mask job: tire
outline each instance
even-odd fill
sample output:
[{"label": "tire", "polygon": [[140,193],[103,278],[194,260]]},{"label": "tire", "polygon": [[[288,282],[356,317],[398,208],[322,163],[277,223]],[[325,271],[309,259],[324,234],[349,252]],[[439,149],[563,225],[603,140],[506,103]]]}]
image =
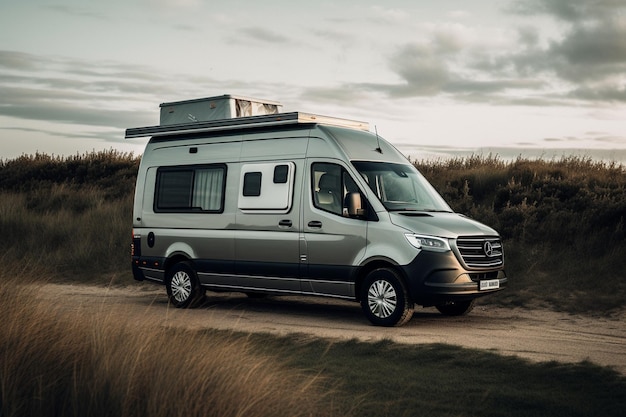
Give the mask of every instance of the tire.
[{"label": "tire", "polygon": [[460,316],[465,315],[472,311],[474,306],[475,300],[471,300],[467,301],[454,301],[444,304],[436,306],[437,310],[444,315],[449,316]]},{"label": "tire", "polygon": [[365,277],[361,291],[361,296],[360,298],[361,306],[366,316],[372,324],[380,326],[398,326],[402,325],[410,320],[413,314],[414,303],[410,300],[405,286],[397,272],[389,268],[379,268],[372,271]]},{"label": "tire", "polygon": [[194,307],[204,298],[205,290],[199,285],[199,281],[195,272],[188,262],[180,262],[173,267],[168,273],[166,283],[166,290],[171,304],[178,308]]}]

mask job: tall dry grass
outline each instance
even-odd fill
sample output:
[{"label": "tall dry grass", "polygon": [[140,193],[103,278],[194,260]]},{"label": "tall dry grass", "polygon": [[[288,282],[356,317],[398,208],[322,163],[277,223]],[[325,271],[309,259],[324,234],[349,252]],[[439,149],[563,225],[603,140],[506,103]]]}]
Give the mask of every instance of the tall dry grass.
[{"label": "tall dry grass", "polygon": [[0,253],[6,254],[9,259],[22,263],[36,263],[45,274],[68,280],[108,282],[124,276],[128,269],[128,260],[133,193],[139,161],[133,154],[110,150],[63,157],[43,154],[26,155],[10,160],[0,160]]},{"label": "tall dry grass", "polygon": [[95,281],[93,280],[110,280],[123,274],[128,264],[132,202],[132,194],[114,200],[105,198],[101,189],[90,186],[82,186],[80,190],[74,190],[66,184],[53,184],[48,187],[20,193],[8,192],[0,192],[0,231],[2,235],[0,249],[10,260],[26,264],[34,262],[48,273],[67,280]]},{"label": "tall dry grass", "polygon": [[38,297],[41,281],[36,286],[27,278],[39,275],[36,267],[12,264],[11,268],[0,271],[0,357],[0,413],[1,417],[46,416],[83,417],[168,416],[297,416],[332,415],[330,401],[321,389],[317,376],[307,376],[283,365],[278,358],[253,351],[252,345],[244,339],[215,332],[196,332],[169,328],[156,323],[142,323],[139,317],[124,317],[123,307],[113,305],[94,316],[78,306],[67,305]]}]

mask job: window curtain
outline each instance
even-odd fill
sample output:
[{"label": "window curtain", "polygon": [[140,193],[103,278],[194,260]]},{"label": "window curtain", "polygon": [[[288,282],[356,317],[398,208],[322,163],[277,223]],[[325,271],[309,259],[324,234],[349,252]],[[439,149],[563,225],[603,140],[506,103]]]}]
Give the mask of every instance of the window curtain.
[{"label": "window curtain", "polygon": [[202,210],[217,211],[221,209],[224,174],[224,170],[220,168],[216,169],[200,169],[196,170],[192,206],[201,208]]}]

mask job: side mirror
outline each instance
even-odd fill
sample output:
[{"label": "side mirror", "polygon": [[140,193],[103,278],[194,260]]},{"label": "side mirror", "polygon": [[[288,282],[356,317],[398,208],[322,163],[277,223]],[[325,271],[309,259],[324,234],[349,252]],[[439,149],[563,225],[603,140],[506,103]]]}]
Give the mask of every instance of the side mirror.
[{"label": "side mirror", "polygon": [[365,210],[363,207],[363,201],[362,196],[360,192],[352,192],[347,194],[347,212],[350,217],[359,217],[365,215]]}]

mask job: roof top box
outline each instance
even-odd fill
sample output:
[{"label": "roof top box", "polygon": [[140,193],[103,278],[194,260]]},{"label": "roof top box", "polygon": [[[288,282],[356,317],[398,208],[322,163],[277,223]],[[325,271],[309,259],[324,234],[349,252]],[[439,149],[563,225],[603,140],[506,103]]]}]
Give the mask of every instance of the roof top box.
[{"label": "roof top box", "polygon": [[227,95],[174,102],[164,103],[160,104],[160,125],[171,125],[233,118],[250,116],[275,114],[279,113],[282,106],[279,102]]}]

